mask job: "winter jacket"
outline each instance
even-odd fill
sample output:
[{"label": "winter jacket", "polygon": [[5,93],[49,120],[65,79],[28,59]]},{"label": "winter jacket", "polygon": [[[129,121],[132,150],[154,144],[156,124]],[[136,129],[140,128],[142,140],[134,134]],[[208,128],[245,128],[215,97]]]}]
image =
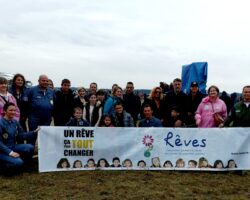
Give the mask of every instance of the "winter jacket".
[{"label": "winter jacket", "polygon": [[122,102],[122,99],[116,97],[110,96],[106,101],[104,105],[103,112],[103,114],[108,114],[106,115],[114,116],[115,112],[114,110],[114,106],[118,101]]},{"label": "winter jacket", "polygon": [[226,118],[225,126],[229,126],[231,122],[233,122],[232,126],[235,127],[250,127],[250,105],[248,105],[248,108],[244,102],[239,102],[238,104],[237,102],[231,110],[229,114],[227,120]]},{"label": "winter jacket", "polygon": [[[123,117],[122,115],[123,119],[123,124],[124,126],[122,127],[134,127],[134,123],[133,119],[131,115],[125,111],[123,111]],[[114,117],[114,123],[116,127],[120,127],[119,124],[119,120],[116,114]]]},{"label": "winter jacket", "polygon": [[214,113],[219,113],[222,117],[225,120],[227,116],[227,109],[225,104],[224,101],[223,101],[217,97],[216,101],[212,103],[210,100],[210,96],[203,98],[197,109],[195,117],[196,122],[198,125],[198,127],[216,127],[215,123],[214,122]]}]

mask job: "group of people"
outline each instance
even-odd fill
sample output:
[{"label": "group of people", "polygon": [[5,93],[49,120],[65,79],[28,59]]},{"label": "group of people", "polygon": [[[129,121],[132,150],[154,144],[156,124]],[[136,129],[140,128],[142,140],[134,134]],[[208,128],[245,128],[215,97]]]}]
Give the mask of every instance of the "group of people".
[{"label": "group of people", "polygon": [[127,127],[222,127],[226,126],[241,127],[250,127],[250,86],[243,87],[242,96],[242,100],[234,105],[229,109],[225,102],[219,96],[219,90],[217,86],[213,85],[209,87],[207,96],[199,92],[199,85],[195,81],[191,83],[189,94],[185,94],[181,89],[182,80],[177,78],[173,80],[172,89],[165,93],[163,88],[159,86],[152,89],[149,95],[141,94],[138,95],[134,93],[134,84],[131,82],[127,82],[125,91],[116,84],[113,85],[110,94],[103,90],[98,90],[97,83],[91,83],[88,91],[83,87],[79,87],[75,92],[71,88],[71,83],[69,79],[63,79],[59,89],[55,89],[52,82],[47,75],[40,75],[38,81],[38,85],[27,89],[25,78],[22,74],[16,74],[12,81],[12,85],[8,88],[8,81],[4,78],[0,76],[0,166],[5,169],[21,167],[27,159],[29,161],[33,154],[39,128],[39,126],[49,126],[53,124],[57,126]]}]

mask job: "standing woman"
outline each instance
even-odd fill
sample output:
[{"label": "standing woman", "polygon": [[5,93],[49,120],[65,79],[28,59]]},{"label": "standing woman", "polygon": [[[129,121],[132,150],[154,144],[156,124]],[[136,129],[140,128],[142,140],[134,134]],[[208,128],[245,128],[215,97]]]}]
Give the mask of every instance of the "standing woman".
[{"label": "standing woman", "polygon": [[28,98],[26,94],[27,94],[27,89],[25,85],[26,81],[24,76],[21,74],[16,74],[13,78],[12,84],[10,88],[9,87],[9,92],[14,96],[17,102],[17,105],[20,110],[20,123],[22,127],[26,132],[27,130],[26,123],[28,112]]},{"label": "standing woman", "polygon": [[86,89],[83,87],[81,87],[77,89],[77,93],[78,93],[77,97],[74,99],[73,106],[74,108],[79,107],[83,110],[86,104],[87,103],[85,99]]},{"label": "standing woman", "polygon": [[32,138],[36,135],[39,130],[39,128],[34,131],[30,132],[24,132],[22,128],[17,120],[15,120],[16,112],[17,108],[15,104],[11,103],[6,103],[3,108],[4,112],[4,117],[0,119],[0,160],[1,164],[8,173],[10,171],[8,170],[16,169],[20,169],[23,165],[25,160],[26,161],[31,160],[34,152],[34,146],[30,144],[17,144],[17,140],[27,140],[28,138]]},{"label": "standing woman", "polygon": [[212,85],[212,86],[209,87],[208,92],[208,96],[202,99],[202,100],[197,109],[195,117],[196,123],[198,127],[204,127],[208,128],[211,127],[215,127],[219,126],[222,127],[223,125],[223,123],[216,125],[214,117],[215,114],[217,113],[221,116],[223,120],[225,120],[227,116],[227,108],[224,102],[220,99],[219,98],[219,90],[217,86]]},{"label": "standing woman", "polygon": [[0,119],[4,116],[4,112],[3,108],[6,103],[12,103],[16,106],[16,110],[14,118],[15,120],[19,121],[20,117],[20,111],[17,105],[16,99],[15,98],[12,94],[7,91],[7,86],[8,82],[6,78],[0,77]]},{"label": "standing woman", "polygon": [[113,91],[113,95],[109,97],[106,101],[104,105],[103,114],[108,114],[106,115],[114,116],[115,112],[114,110],[114,106],[118,101],[121,102],[122,102],[122,88],[118,86],[116,87],[114,87]]},{"label": "standing woman", "polygon": [[102,109],[100,105],[97,105],[97,99],[96,94],[90,94],[89,99],[89,101],[84,108],[83,113],[83,118],[89,122],[90,126],[95,127],[97,127],[99,125],[102,115]]}]

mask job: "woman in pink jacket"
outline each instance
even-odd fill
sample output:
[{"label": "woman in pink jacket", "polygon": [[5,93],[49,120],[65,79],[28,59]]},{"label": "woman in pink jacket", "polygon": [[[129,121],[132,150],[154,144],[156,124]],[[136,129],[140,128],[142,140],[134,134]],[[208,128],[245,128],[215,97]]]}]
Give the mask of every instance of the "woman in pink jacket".
[{"label": "woman in pink jacket", "polygon": [[[208,96],[202,99],[202,100],[197,109],[195,117],[196,123],[198,127],[208,127],[206,128],[213,127],[217,127],[214,120],[214,115],[215,113],[219,113],[221,117],[225,120],[227,116],[227,108],[224,102],[220,99],[219,98],[219,88],[213,85],[209,87],[208,92]],[[224,124],[219,124],[219,127],[222,127],[223,125]]]},{"label": "woman in pink jacket", "polygon": [[3,108],[4,106],[7,102],[10,103],[14,103],[16,106],[16,114],[14,118],[15,120],[19,121],[20,117],[20,111],[17,105],[17,104],[16,100],[14,96],[8,92],[7,91],[7,87],[8,81],[4,77],[0,77],[0,119],[3,118],[4,114]]}]

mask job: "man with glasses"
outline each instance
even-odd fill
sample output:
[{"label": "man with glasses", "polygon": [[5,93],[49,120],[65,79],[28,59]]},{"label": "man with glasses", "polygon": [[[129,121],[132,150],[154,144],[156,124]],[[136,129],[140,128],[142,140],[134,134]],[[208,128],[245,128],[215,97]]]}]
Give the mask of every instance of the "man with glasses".
[{"label": "man with glasses", "polygon": [[123,104],[121,102],[117,102],[114,107],[115,109],[114,117],[113,122],[114,120],[114,125],[117,127],[134,127],[134,122],[132,116],[130,114],[123,110]]}]

